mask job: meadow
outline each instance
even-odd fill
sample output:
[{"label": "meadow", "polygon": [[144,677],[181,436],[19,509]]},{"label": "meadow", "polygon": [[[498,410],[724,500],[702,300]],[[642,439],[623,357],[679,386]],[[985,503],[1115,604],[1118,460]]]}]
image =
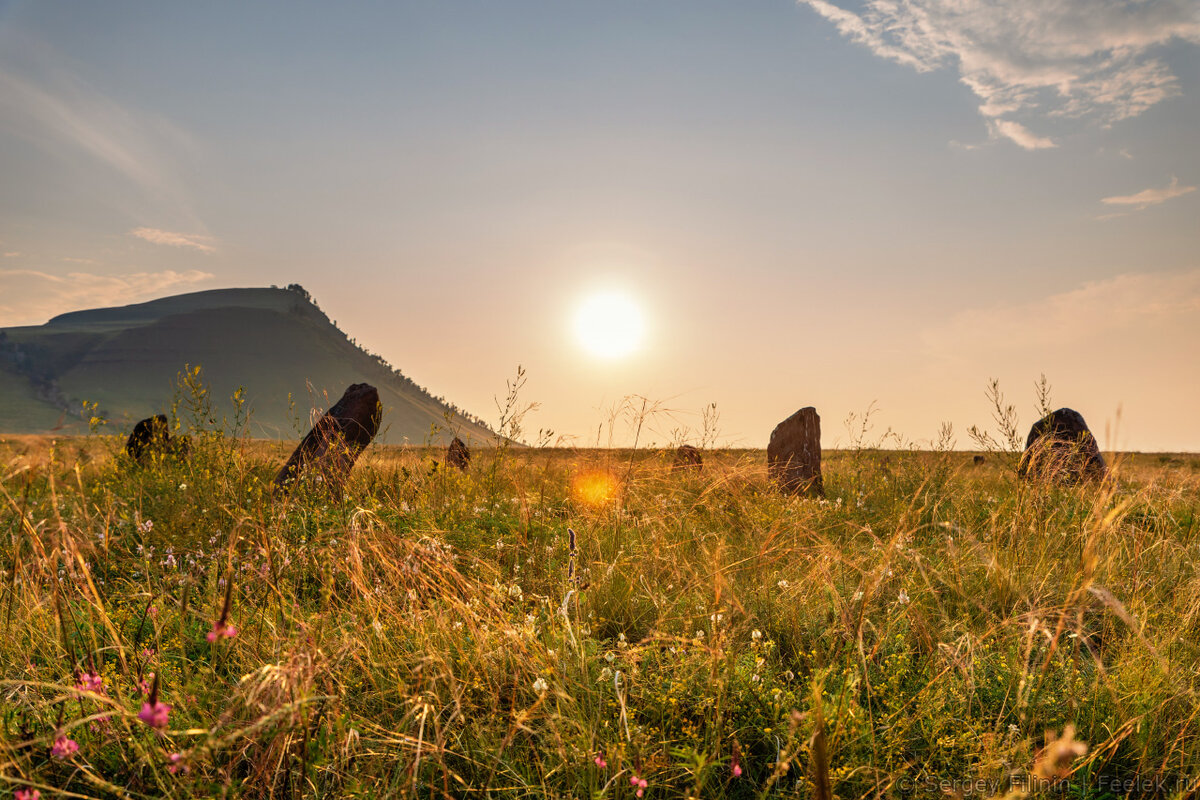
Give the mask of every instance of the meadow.
[{"label": "meadow", "polygon": [[137,466],[122,453],[123,438],[100,433],[85,437],[0,437],[0,797],[856,798],[861,797],[1188,794],[1200,778],[1200,456],[1118,455],[1111,481],[1070,488],[1016,481],[1016,453],[994,452],[980,465],[964,452],[854,449],[825,452],[825,501],[783,496],[768,482],[762,450],[707,450],[703,469],[672,471],[670,451],[512,447],[477,450],[468,472],[441,468],[444,450],[373,446],[361,458],[342,499],[314,492],[272,499],[269,484],[291,447],[218,433],[194,435],[190,458]]}]

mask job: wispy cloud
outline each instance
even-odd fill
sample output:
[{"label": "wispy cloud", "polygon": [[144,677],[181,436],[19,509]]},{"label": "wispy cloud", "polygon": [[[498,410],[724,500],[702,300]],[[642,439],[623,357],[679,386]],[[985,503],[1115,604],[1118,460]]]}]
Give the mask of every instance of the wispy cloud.
[{"label": "wispy cloud", "polygon": [[4,38],[5,58],[0,64],[0,130],[24,139],[45,152],[75,167],[81,154],[119,176],[143,193],[145,208],[172,215],[191,226],[199,226],[177,167],[180,157],[196,153],[196,143],[190,135],[161,116],[116,101],[81,77],[87,67],[71,64],[69,57],[29,35],[20,39]]},{"label": "wispy cloud", "polygon": [[213,278],[212,274],[196,270],[182,272],[170,271],[103,274],[76,272],[61,275],[35,270],[0,270],[0,326],[39,324],[58,314],[80,309],[118,305],[147,300],[172,290],[178,291]]},{"label": "wispy cloud", "polygon": [[1012,141],[1023,148],[1031,150],[1053,148],[1057,146],[1051,139],[1038,136],[1029,131],[1026,127],[1015,121],[1002,119],[993,119],[988,121],[993,136],[1002,136]]},{"label": "wispy cloud", "polygon": [[1161,188],[1150,188],[1134,194],[1125,196],[1114,196],[1102,198],[1101,202],[1108,205],[1121,206],[1128,206],[1138,211],[1196,191],[1197,186],[1181,186],[1176,176],[1172,176],[1168,185]]},{"label": "wispy cloud", "polygon": [[192,234],[184,234],[152,228],[142,227],[131,230],[129,234],[155,244],[177,247],[193,248],[208,253],[214,252],[215,248],[211,243],[213,239],[207,236]]},{"label": "wispy cloud", "polygon": [[1189,345],[1200,338],[1200,269],[1182,272],[1162,273],[1128,273],[1104,280],[1086,283],[1075,289],[1019,304],[965,309],[924,330],[923,339],[931,354],[976,360],[1001,351],[1043,353],[1049,347],[1060,350],[1085,342],[1094,343],[1107,332],[1136,330],[1150,324],[1173,324],[1182,332],[1187,332]]},{"label": "wispy cloud", "polygon": [[824,0],[799,0],[833,23],[842,35],[871,49],[875,54],[924,72],[945,67],[957,69],[961,81],[980,99],[979,112],[990,120],[992,137],[1004,137],[1029,150],[1053,146],[1053,142],[1010,119],[1016,114],[1056,117],[1094,117],[1105,123],[1132,117],[1179,92],[1178,79],[1153,51],[1174,39],[1200,44],[1200,17],[1192,0],[1012,0],[1000,4],[991,0],[868,0],[859,14]]}]

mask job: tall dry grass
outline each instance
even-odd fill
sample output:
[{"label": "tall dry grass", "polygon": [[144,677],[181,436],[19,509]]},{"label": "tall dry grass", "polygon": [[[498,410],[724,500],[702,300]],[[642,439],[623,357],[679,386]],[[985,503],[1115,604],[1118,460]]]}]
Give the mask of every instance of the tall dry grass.
[{"label": "tall dry grass", "polygon": [[1002,457],[974,467],[969,453],[853,450],[825,454],[826,501],[782,497],[768,483],[761,451],[707,451],[704,470],[671,471],[669,452],[517,448],[477,451],[468,473],[437,468],[438,450],[368,449],[340,503],[316,494],[271,501],[268,487],[285,447],[211,434],[196,437],[189,460],[132,465],[111,436],[55,441],[6,437],[0,447],[0,619],[0,791],[40,791],[42,797],[635,797],[855,797],[1027,793],[1057,786],[1079,796],[1103,796],[1128,780],[1182,794],[1200,774],[1200,458],[1127,456],[1110,483],[1072,488],[1019,484]]}]

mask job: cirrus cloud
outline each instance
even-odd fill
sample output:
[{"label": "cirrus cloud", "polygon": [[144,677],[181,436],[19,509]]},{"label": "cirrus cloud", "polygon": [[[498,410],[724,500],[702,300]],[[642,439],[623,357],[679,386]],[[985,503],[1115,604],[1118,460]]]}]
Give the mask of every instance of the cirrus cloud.
[{"label": "cirrus cloud", "polygon": [[100,274],[84,272],[71,272],[61,276],[41,270],[0,270],[0,326],[41,324],[53,316],[75,310],[120,305],[151,299],[168,291],[190,286],[213,278],[213,274],[196,270],[181,272],[170,270],[154,272],[135,272],[119,274]]},{"label": "cirrus cloud", "polygon": [[1150,188],[1134,194],[1125,196],[1114,196],[1102,198],[1101,202],[1108,205],[1129,206],[1139,211],[1151,206],[1161,204],[1167,201],[1187,194],[1196,190],[1197,186],[1181,186],[1177,177],[1172,176],[1168,185],[1161,188]]},{"label": "cirrus cloud", "polygon": [[192,234],[186,234],[145,227],[141,227],[129,231],[131,235],[149,242],[168,246],[193,248],[206,253],[215,252],[215,248],[211,243],[213,239],[207,236]]},{"label": "cirrus cloud", "polygon": [[797,0],[833,23],[842,35],[869,48],[875,54],[923,72],[950,66],[958,71],[960,79],[980,100],[979,112],[989,120],[992,137],[1004,137],[1029,150],[1054,146],[1052,141],[1005,117],[1020,113],[1060,117],[1095,117],[1105,124],[1136,116],[1180,91],[1177,78],[1155,51],[1173,40],[1200,44],[1200,17],[1192,0],[1023,0],[1000,3],[989,0],[867,0],[859,14],[824,0]]}]

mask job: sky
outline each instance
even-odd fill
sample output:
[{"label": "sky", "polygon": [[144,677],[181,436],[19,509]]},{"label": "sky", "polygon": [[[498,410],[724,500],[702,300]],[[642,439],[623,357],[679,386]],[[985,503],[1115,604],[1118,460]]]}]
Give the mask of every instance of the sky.
[{"label": "sky", "polygon": [[[825,447],[847,446],[868,408],[871,429],[863,440],[928,446],[950,422],[959,447],[972,447],[968,427],[994,428],[986,387],[995,378],[1026,429],[1036,418],[1035,381],[1046,375],[1054,404],[1080,410],[1106,449],[1200,452],[1200,3],[1195,0],[799,0],[657,0],[351,3],[73,3],[0,0],[0,325],[39,324],[58,313],[211,288],[302,284],[342,329],[431,391],[494,423],[509,380],[524,368],[525,432],[575,444],[699,442],[715,403],[717,444],[764,447],[774,426],[803,405],[819,409]],[[597,296],[620,296],[639,310],[637,343],[614,357],[578,340],[578,314]],[[632,409],[653,409],[639,431]]]}]

